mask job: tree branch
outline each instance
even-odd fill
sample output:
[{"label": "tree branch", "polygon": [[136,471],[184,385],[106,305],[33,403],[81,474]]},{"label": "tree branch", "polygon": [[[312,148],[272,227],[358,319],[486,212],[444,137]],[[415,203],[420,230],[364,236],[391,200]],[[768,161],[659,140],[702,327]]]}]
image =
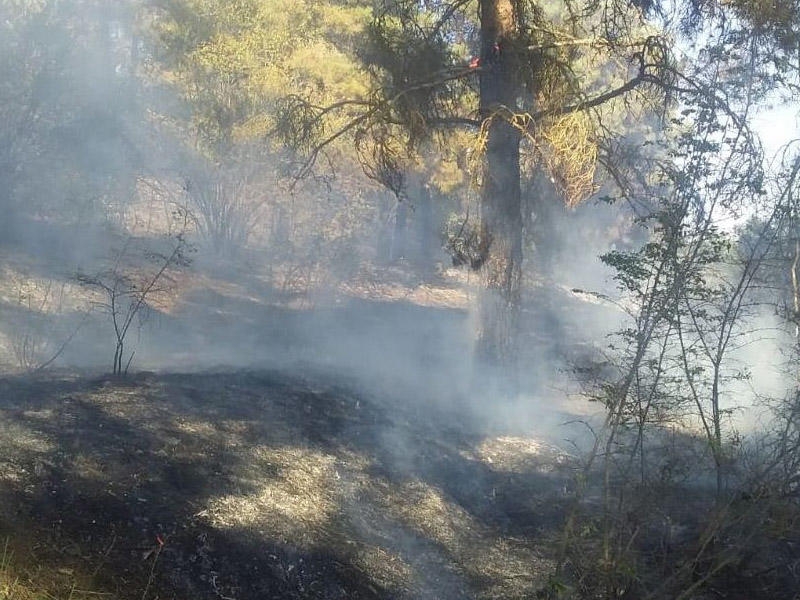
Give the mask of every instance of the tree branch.
[{"label": "tree branch", "polygon": [[[366,112],[354,118],[335,132],[315,145],[311,150],[308,157],[304,162],[295,179],[301,179],[309,174],[319,155],[325,148],[356,127],[369,119],[385,106],[390,106],[405,96],[413,92],[431,88],[472,75],[477,69],[460,69],[456,71],[450,71],[443,77],[411,85],[401,90],[385,101],[372,103],[367,101],[342,101],[325,108],[316,116],[317,119],[334,109],[349,104],[357,104],[370,107]],[[480,126],[479,122],[469,119],[465,119],[460,124],[472,126]],[[456,125],[460,119],[453,119],[448,125]],[[444,121],[451,121],[451,119],[444,119]]]}]

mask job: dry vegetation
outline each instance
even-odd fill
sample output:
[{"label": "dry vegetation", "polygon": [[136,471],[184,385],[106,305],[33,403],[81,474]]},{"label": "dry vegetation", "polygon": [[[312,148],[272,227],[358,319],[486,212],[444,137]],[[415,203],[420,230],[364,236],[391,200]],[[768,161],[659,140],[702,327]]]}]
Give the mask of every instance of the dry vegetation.
[{"label": "dry vegetation", "polygon": [[[144,375],[127,382],[69,377],[3,380],[0,389],[6,401],[0,418],[3,468],[1,530],[12,546],[35,539],[32,557],[47,573],[68,574],[71,587],[44,585],[50,598],[85,598],[91,593],[116,598],[443,598],[527,598],[540,586],[551,562],[542,552],[540,536],[558,525],[557,516],[543,521],[538,505],[560,506],[571,462],[544,442],[522,437],[487,437],[465,425],[455,425],[446,415],[420,420],[413,407],[387,409],[343,387],[266,372],[206,375]],[[8,568],[36,584],[29,567],[9,564]],[[38,597],[15,591],[8,598]]]}]

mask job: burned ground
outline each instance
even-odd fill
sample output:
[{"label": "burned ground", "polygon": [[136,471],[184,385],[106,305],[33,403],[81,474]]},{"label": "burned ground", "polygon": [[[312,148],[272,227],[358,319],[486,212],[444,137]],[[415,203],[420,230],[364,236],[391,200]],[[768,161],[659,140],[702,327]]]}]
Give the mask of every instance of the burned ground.
[{"label": "burned ground", "polygon": [[484,428],[465,416],[360,394],[351,382],[330,383],[335,378],[252,371],[205,374],[138,375],[125,382],[74,375],[5,379],[0,384],[2,419],[0,473],[1,527],[11,546],[42,564],[82,574],[81,586],[121,598],[527,598],[541,585],[550,560],[541,550],[560,523],[572,464],[566,455],[544,440]]}]

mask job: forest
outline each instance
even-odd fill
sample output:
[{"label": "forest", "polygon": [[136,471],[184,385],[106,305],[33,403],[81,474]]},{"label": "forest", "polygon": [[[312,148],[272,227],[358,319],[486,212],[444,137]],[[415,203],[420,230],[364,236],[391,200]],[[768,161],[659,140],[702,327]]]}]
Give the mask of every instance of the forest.
[{"label": "forest", "polygon": [[234,600],[289,599],[796,600],[800,597],[800,1],[783,0],[0,0],[0,600]]}]

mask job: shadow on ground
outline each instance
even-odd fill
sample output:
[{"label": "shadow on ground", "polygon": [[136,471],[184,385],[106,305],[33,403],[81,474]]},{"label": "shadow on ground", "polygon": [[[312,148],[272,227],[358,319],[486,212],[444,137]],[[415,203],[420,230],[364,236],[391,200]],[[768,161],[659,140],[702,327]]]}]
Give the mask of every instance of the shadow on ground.
[{"label": "shadow on ground", "polygon": [[347,385],[272,372],[231,372],[200,375],[139,375],[126,382],[64,375],[36,379],[12,378],[1,380],[0,483],[3,528],[9,537],[35,537],[37,559],[44,564],[73,565],[95,573],[92,586],[121,598],[498,598],[528,598],[542,583],[549,563],[541,548],[560,522],[570,463],[560,452],[538,440],[486,432],[448,413],[371,401]]}]

